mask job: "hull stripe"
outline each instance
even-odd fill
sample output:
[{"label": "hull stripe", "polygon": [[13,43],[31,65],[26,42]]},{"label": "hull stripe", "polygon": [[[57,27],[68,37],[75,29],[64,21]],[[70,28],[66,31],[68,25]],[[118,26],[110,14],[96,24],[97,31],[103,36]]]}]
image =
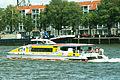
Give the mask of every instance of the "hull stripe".
[{"label": "hull stripe", "polygon": [[60,61],[64,59],[52,59],[40,58],[18,58],[12,57],[8,57],[8,59],[29,59],[42,60],[51,60]]},{"label": "hull stripe", "polygon": [[[39,60],[48,60],[57,61],[61,61],[65,59],[53,59],[41,58],[20,58],[12,57],[8,57],[8,59],[26,59]],[[79,61],[83,61],[87,62],[89,60],[81,60]]]}]

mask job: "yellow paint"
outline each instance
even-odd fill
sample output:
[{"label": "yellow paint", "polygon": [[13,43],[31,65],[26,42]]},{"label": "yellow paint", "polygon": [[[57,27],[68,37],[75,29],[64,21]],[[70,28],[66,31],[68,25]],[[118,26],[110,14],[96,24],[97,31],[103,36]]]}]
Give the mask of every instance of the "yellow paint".
[{"label": "yellow paint", "polygon": [[[53,53],[59,50],[59,47],[57,46],[32,46],[32,48],[52,48],[54,50],[51,52],[32,52],[34,51],[31,52],[27,46],[26,51],[26,52],[35,53]],[[20,47],[11,51],[12,52],[24,52],[22,51],[18,50],[23,48],[24,47]]]},{"label": "yellow paint", "polygon": [[58,54],[56,55],[58,56],[62,56],[62,53]]},{"label": "yellow paint", "polygon": [[32,46],[32,48],[53,48],[53,46]]},{"label": "yellow paint", "polygon": [[[59,50],[59,46],[49,45],[51,46],[45,45],[47,46],[32,46],[32,48],[52,48],[54,50],[51,52],[32,52],[34,51],[31,52],[29,49],[31,48],[26,47],[26,52],[32,53],[53,53],[58,51]],[[67,56],[80,56],[80,54],[76,53],[67,53]],[[20,48],[15,49],[10,52],[24,52],[22,51],[17,51],[19,50],[23,48],[24,47],[20,47]],[[62,53],[58,53],[60,54],[57,54],[57,56],[63,56]]]},{"label": "yellow paint", "polygon": [[23,47],[21,47],[16,49],[15,49],[10,52],[22,52],[24,51],[19,51],[17,50]]},{"label": "yellow paint", "polygon": [[26,48],[26,52],[29,52],[29,48]]},{"label": "yellow paint", "polygon": [[14,49],[16,50],[12,50],[11,52],[21,52],[23,51],[18,51],[18,49]]},{"label": "yellow paint", "polygon": [[68,53],[67,56],[81,56],[77,53]]}]

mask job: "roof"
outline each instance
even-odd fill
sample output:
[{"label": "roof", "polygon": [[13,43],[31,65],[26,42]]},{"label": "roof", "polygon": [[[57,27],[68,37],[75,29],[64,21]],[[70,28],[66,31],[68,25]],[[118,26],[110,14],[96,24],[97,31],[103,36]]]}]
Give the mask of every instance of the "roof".
[{"label": "roof", "polygon": [[45,5],[33,5],[29,6],[19,6],[18,9],[21,10],[29,9],[30,10],[26,13],[28,14],[32,13],[32,9],[41,9],[39,8],[45,9]]},{"label": "roof", "polygon": [[100,4],[100,0],[96,1],[91,1],[81,2],[77,2],[77,4],[80,4],[82,6],[91,5],[90,10],[96,9],[97,8],[97,4]]},{"label": "roof", "polygon": [[55,44],[53,45],[60,46],[75,46],[73,47],[80,46],[97,46],[94,44]]},{"label": "roof", "polygon": [[45,8],[45,6],[43,5],[32,5],[30,6],[21,6],[17,7],[20,9],[18,10],[29,9],[36,9],[41,8]]},{"label": "roof", "polygon": [[[91,5],[90,10],[93,10],[97,8],[97,4],[100,4],[100,0],[96,1],[90,1],[82,2],[78,2],[76,3],[82,6]],[[28,14],[32,13],[32,9],[38,9],[42,8],[45,9],[45,5],[33,5],[29,6],[20,6],[18,7],[20,11],[21,10],[29,9],[30,10],[26,13]]]}]

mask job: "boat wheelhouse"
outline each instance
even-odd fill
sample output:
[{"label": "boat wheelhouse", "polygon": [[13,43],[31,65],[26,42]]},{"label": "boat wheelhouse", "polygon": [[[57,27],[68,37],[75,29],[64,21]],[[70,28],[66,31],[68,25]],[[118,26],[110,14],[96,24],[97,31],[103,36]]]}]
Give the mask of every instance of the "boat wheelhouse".
[{"label": "boat wheelhouse", "polygon": [[31,40],[31,44],[56,44],[56,43],[50,40],[46,39],[43,39],[39,38],[41,39],[35,38],[37,39],[33,39]]},{"label": "boat wheelhouse", "polygon": [[43,45],[36,44],[32,45],[29,45],[23,46],[13,50],[8,53],[7,58],[12,59],[30,59],[45,60],[71,60],[86,61],[96,59],[101,59],[106,58],[103,53],[103,49],[99,49],[93,44],[57,44],[49,45],[47,44]]}]

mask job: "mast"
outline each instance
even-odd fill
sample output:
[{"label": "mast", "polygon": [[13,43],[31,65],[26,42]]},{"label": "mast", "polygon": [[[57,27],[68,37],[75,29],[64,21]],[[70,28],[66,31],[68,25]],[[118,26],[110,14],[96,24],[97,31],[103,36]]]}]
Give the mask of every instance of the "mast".
[{"label": "mast", "polygon": [[30,0],[17,0],[17,6],[30,6],[31,4],[30,5]]}]

